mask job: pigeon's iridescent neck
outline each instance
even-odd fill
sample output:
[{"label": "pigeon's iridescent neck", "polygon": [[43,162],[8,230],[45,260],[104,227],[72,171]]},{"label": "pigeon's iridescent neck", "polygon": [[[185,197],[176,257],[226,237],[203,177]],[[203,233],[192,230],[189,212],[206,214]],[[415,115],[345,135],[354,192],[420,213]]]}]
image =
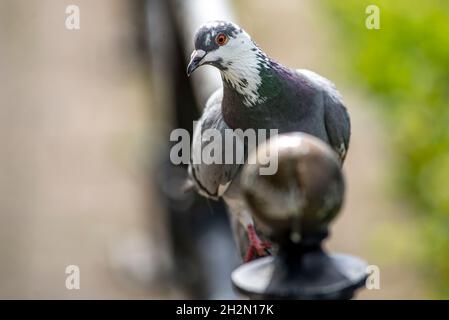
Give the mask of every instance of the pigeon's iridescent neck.
[{"label": "pigeon's iridescent neck", "polygon": [[276,122],[269,119],[276,119],[282,116],[283,109],[280,106],[286,98],[282,95],[286,89],[286,85],[281,78],[280,73],[284,72],[284,68],[271,60],[268,60],[268,66],[262,66],[259,70],[260,83],[257,87],[257,99],[255,103],[249,106],[245,103],[246,101],[245,96],[241,94],[227,81],[223,80],[223,89],[222,112],[224,119],[228,126],[234,129],[238,128],[243,129],[253,128],[257,129],[261,128],[265,129],[270,127],[272,121],[275,129]]}]

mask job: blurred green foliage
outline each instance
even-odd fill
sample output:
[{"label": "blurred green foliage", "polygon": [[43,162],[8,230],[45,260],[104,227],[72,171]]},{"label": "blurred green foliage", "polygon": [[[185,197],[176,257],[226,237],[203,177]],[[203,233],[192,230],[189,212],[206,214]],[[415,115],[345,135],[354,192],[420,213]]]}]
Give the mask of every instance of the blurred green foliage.
[{"label": "blurred green foliage", "polygon": [[[415,207],[427,248],[424,260],[429,277],[438,289],[439,297],[449,298],[449,1],[445,0],[383,0],[375,1],[353,0],[325,0],[326,7],[330,12],[331,20],[337,27],[339,50],[344,56],[344,69],[378,96],[384,107],[383,111],[391,132],[391,140],[398,160],[397,181],[399,188]],[[365,27],[366,7],[373,4],[380,8],[380,30],[370,30]]]}]

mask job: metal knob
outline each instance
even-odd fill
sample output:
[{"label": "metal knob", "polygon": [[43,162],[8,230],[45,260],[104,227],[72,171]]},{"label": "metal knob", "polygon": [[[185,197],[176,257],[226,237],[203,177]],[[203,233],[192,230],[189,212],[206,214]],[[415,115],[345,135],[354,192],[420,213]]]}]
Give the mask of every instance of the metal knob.
[{"label": "metal knob", "polygon": [[[258,226],[262,232],[278,245],[279,249],[275,256],[259,259],[241,266],[232,273],[232,281],[237,290],[253,298],[327,299],[344,299],[352,297],[356,289],[363,285],[366,279],[366,263],[358,258],[341,254],[327,254],[323,249],[321,243],[327,237],[329,225],[339,212],[344,198],[345,185],[340,162],[335,153],[327,144],[312,136],[302,133],[289,133],[274,137],[259,146],[249,157],[242,175],[242,189],[248,205]],[[261,175],[259,169],[263,166],[258,159],[269,152],[277,153],[278,169],[273,175]]]}]

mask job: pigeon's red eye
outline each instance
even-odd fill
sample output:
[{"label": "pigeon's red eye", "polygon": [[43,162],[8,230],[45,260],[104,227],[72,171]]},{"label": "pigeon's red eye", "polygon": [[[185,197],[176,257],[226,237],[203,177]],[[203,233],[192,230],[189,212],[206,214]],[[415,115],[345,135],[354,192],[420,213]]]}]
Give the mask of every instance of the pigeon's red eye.
[{"label": "pigeon's red eye", "polygon": [[221,34],[217,35],[217,36],[215,40],[217,44],[221,46],[227,43],[228,39],[228,37],[224,34]]}]

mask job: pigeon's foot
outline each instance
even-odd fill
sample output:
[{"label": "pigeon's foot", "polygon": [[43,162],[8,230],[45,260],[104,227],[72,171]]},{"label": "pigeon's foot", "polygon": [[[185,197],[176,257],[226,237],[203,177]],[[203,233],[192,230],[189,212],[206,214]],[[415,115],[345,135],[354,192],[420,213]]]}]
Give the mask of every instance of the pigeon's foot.
[{"label": "pigeon's foot", "polygon": [[252,224],[247,225],[247,231],[249,242],[249,246],[246,254],[244,260],[245,263],[253,260],[259,257],[270,255],[270,252],[267,250],[272,247],[271,243],[267,242],[262,242],[258,236]]}]

